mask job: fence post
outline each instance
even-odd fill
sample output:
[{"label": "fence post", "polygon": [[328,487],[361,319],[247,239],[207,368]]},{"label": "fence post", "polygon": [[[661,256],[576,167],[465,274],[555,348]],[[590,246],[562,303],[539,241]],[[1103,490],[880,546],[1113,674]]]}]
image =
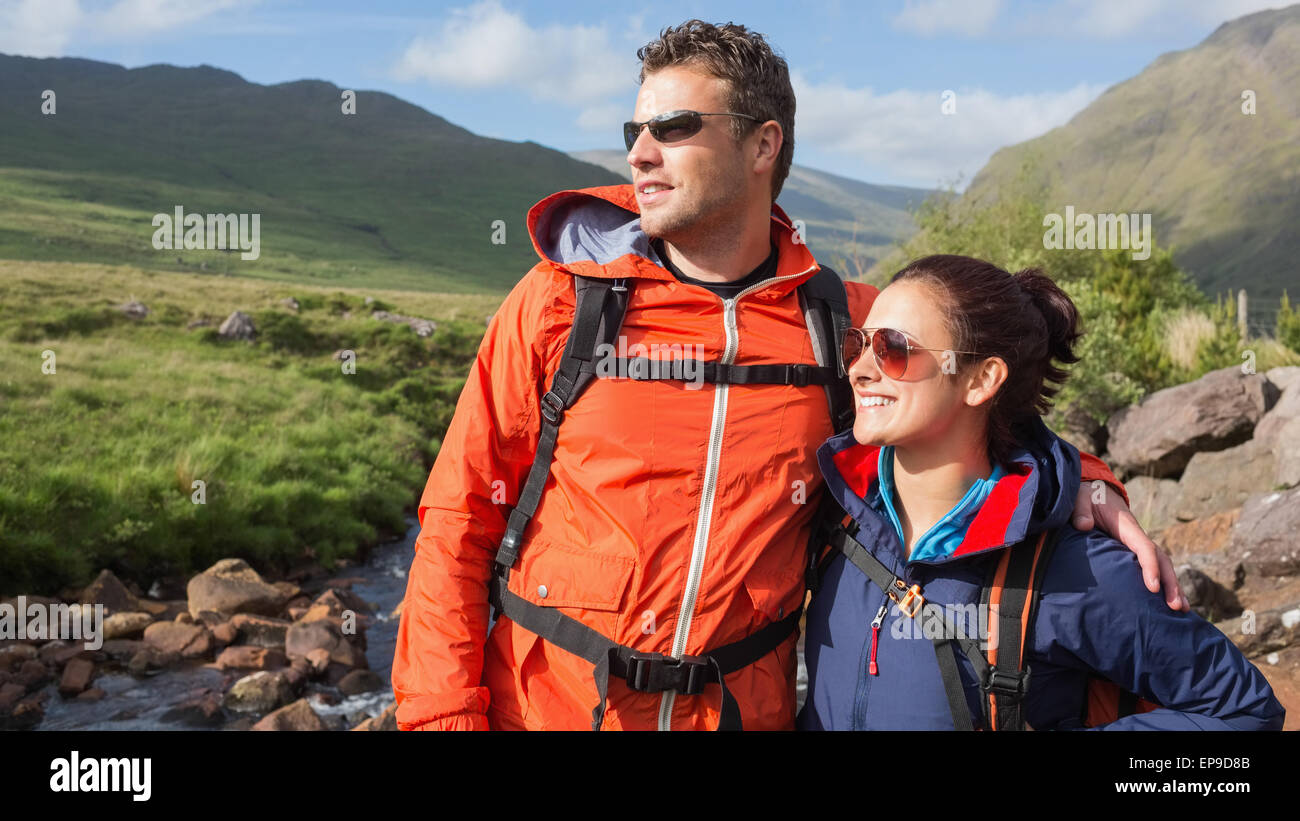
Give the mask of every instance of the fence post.
[{"label": "fence post", "polygon": [[1248,337],[1248,302],[1246,290],[1244,288],[1239,291],[1238,297],[1237,314],[1240,338],[1244,342]]}]

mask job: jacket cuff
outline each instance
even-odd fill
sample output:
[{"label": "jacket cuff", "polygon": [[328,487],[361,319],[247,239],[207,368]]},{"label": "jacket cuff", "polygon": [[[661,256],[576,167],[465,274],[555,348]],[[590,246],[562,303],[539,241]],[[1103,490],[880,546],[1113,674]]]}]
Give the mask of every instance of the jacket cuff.
[{"label": "jacket cuff", "polygon": [[399,697],[395,719],[399,730],[482,729],[488,729],[486,714],[490,698],[489,690],[484,686],[447,693]]}]

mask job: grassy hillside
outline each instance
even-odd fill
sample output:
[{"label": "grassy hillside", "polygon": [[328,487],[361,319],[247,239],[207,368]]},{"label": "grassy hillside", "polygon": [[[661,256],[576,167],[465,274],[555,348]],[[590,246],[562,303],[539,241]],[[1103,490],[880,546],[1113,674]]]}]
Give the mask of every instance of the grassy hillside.
[{"label": "grassy hillside", "polygon": [[[327,561],[354,553],[358,545],[403,529],[403,514],[417,499],[497,296],[327,289],[89,264],[0,261],[0,358],[11,364],[0,378],[0,592],[53,592],[68,584],[83,584],[102,566],[148,586],[151,578],[201,569],[222,556],[242,556],[262,566],[292,561],[308,551]],[[255,342],[219,339],[216,327],[234,309],[251,314],[260,332]],[[409,326],[372,319],[376,308],[437,320],[434,335],[421,339]],[[141,301],[151,313],[132,320],[116,307],[130,299]],[[333,355],[342,348],[355,351],[355,373],[347,374]],[[195,479],[205,482],[205,504],[192,501]],[[287,296],[299,301],[297,311],[281,303]],[[44,365],[53,353],[53,374]]]},{"label": "grassy hillside", "polygon": [[[535,261],[523,219],[530,205],[555,190],[619,182],[610,172],[530,142],[516,143],[482,138],[416,106],[381,92],[358,91],[355,116],[342,114],[341,89],[329,83],[307,80],[264,87],[213,67],[186,68],[158,65],[135,69],[81,59],[37,59],[0,56],[0,258],[126,263],[147,268],[230,273],[304,283],[466,292],[506,291]],[[154,250],[152,216],[180,206],[192,213],[260,213],[262,257],[254,262],[220,250]],[[492,243],[493,220],[505,221],[505,244]],[[54,114],[42,114],[43,91],[55,91]]]},{"label": "grassy hillside", "polygon": [[[815,256],[833,267],[844,277],[861,278],[870,266],[916,230],[910,213],[934,192],[925,189],[875,185],[796,165],[792,166],[777,203],[793,218],[804,220],[809,246]],[[631,170],[626,161],[627,152],[616,150],[572,152],[574,158],[599,165],[630,180]]]},{"label": "grassy hillside", "polygon": [[[1241,287],[1274,305],[1283,288],[1300,289],[1300,159],[1300,5],[1277,11],[1264,11],[1226,23],[1195,48],[1163,55],[1136,77],[1114,86],[1067,124],[1039,138],[998,151],[971,184],[966,196],[978,200],[992,197],[1029,162],[1059,213],[1069,203],[1080,213],[1152,213],[1157,243],[1174,248],[1176,260],[1208,294]],[[1242,93],[1248,89],[1255,93],[1255,115],[1244,115]]]}]

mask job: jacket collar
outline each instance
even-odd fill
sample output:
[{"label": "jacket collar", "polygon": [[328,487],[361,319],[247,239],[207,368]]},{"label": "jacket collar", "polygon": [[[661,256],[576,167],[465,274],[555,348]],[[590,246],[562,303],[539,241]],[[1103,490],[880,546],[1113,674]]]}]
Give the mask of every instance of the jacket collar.
[{"label": "jacket collar", "polygon": [[[939,563],[992,551],[1017,543],[1029,535],[1066,524],[1072,512],[1079,484],[1079,459],[1077,450],[1051,433],[1037,417],[1023,432],[1022,443],[1029,446],[1014,454],[1005,476],[997,482],[970,524],[960,545],[947,558],[930,563]],[[860,526],[865,537],[874,541],[893,535],[893,528],[877,507],[879,487],[878,466],[879,447],[856,443],[851,429],[828,439],[818,450],[818,461],[830,493]]]},{"label": "jacket collar", "polygon": [[[527,220],[530,238],[539,257],[559,269],[578,275],[613,279],[636,277],[675,282],[651,246],[650,237],[641,230],[639,208],[632,184],[617,185],[557,192],[540,201],[529,210]],[[775,277],[799,277],[772,284],[784,294],[792,290],[819,269],[806,243],[798,242],[791,221],[782,208],[774,203],[771,214],[771,236],[778,249],[778,265]]]}]

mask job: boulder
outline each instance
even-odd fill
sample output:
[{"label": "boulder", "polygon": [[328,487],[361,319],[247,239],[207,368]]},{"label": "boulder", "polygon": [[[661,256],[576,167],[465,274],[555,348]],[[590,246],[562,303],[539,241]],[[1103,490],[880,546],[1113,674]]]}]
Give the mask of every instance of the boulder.
[{"label": "boulder", "polygon": [[1265,373],[1266,378],[1276,386],[1278,390],[1284,393],[1293,386],[1300,385],[1300,366],[1279,366],[1271,369]]},{"label": "boulder", "polygon": [[147,644],[130,658],[127,666],[130,673],[137,676],[144,676],[167,668],[179,663],[181,659],[180,653],[175,651],[162,651]]},{"label": "boulder", "polygon": [[1283,391],[1278,401],[1261,419],[1254,431],[1254,438],[1267,446],[1272,446],[1275,439],[1280,430],[1289,422],[1300,417],[1300,384],[1295,384]]},{"label": "boulder", "polygon": [[1262,654],[1300,645],[1300,601],[1274,609],[1260,611],[1246,610],[1239,617],[1217,624],[1221,631],[1230,638],[1248,658],[1255,658]]},{"label": "boulder", "polygon": [[325,731],[327,726],[311,707],[306,699],[300,699],[269,714],[252,726],[253,731]]},{"label": "boulder", "polygon": [[116,639],[136,638],[155,620],[151,614],[143,612],[124,611],[114,613],[105,618],[103,625],[103,637],[105,641]]},{"label": "boulder", "polygon": [[144,641],[160,653],[175,653],[184,658],[198,658],[208,655],[212,649],[212,636],[206,627],[196,624],[186,624],[175,622],[155,622],[147,627],[144,632]]},{"label": "boulder", "polygon": [[1229,542],[1233,528],[1240,517],[1241,509],[1236,509],[1218,513],[1199,519],[1170,526],[1159,533],[1154,539],[1176,559],[1195,554],[1223,554]]},{"label": "boulder", "polygon": [[86,702],[96,702],[101,700],[106,696],[106,692],[97,687],[92,687],[75,696],[75,701]]},{"label": "boulder", "polygon": [[223,723],[224,717],[221,694],[211,690],[204,690],[169,709],[161,716],[161,722],[176,723],[196,727],[215,727]]},{"label": "boulder", "polygon": [[285,598],[279,589],[263,580],[260,575],[242,559],[230,558],[221,560],[189,581],[187,588],[189,613],[196,614],[203,610],[210,610],[229,615],[246,612],[267,615],[276,615],[283,605]]},{"label": "boulder", "polygon": [[329,660],[350,667],[369,667],[364,653],[350,637],[344,635],[333,619],[317,619],[319,620],[298,622],[289,628],[286,635],[285,651],[291,657],[308,657],[313,651],[320,650],[327,652]]},{"label": "boulder", "polygon": [[1240,518],[1233,528],[1229,551],[1240,559],[1248,573],[1270,576],[1289,576],[1300,573],[1300,511],[1300,486],[1286,491],[1278,491],[1251,496],[1243,507]]},{"label": "boulder", "polygon": [[1184,593],[1192,610],[1207,620],[1213,622],[1240,615],[1242,611],[1241,605],[1232,589],[1222,584],[1192,564],[1188,563],[1180,565],[1176,568],[1178,582]]},{"label": "boulder", "polygon": [[1130,508],[1139,522],[1148,533],[1155,533],[1163,530],[1178,522],[1174,514],[1179,505],[1180,488],[1177,481],[1170,479],[1159,479],[1143,476],[1136,476],[1125,482],[1125,488],[1130,500]]},{"label": "boulder", "polygon": [[240,641],[246,644],[264,647],[284,647],[286,634],[291,622],[281,619],[245,613],[234,615],[230,622],[231,626],[237,631]]},{"label": "boulder", "polygon": [[239,633],[236,627],[229,620],[218,624],[211,628],[212,634],[215,642],[222,646],[233,644],[239,639]]},{"label": "boulder", "polygon": [[380,715],[365,719],[352,729],[355,731],[398,731],[395,717],[397,706],[395,702],[388,705]]},{"label": "boulder", "polygon": [[257,647],[246,645],[236,645],[228,647],[220,653],[215,662],[216,667],[223,670],[238,669],[274,670],[287,666],[288,661],[283,652],[274,648]]},{"label": "boulder", "polygon": [[88,659],[82,658],[74,658],[65,665],[58,689],[60,694],[66,698],[78,695],[89,687],[94,677],[95,670],[94,663]]},{"label": "boulder", "polygon": [[125,639],[110,639],[105,640],[100,650],[111,659],[118,662],[126,661],[148,646],[143,640]]},{"label": "boulder", "polygon": [[1179,481],[1178,499],[1174,506],[1175,518],[1184,522],[1231,510],[1240,508],[1251,494],[1273,490],[1276,460],[1271,450],[1252,439],[1238,446],[1219,451],[1197,453],[1192,456]]},{"label": "boulder", "polygon": [[144,610],[140,605],[139,600],[111,570],[105,569],[83,590],[80,601],[84,604],[104,604],[106,613],[131,612],[140,612]]},{"label": "boulder", "polygon": [[1274,478],[1274,488],[1293,487],[1300,484],[1300,416],[1290,420],[1276,432],[1272,440],[1272,446],[1276,461],[1276,468]]},{"label": "boulder", "polygon": [[258,671],[237,681],[225,695],[223,704],[226,708],[236,712],[249,713],[263,713],[271,711],[291,699],[293,695],[290,687],[284,676],[280,672]]},{"label": "boulder", "polygon": [[135,320],[142,319],[148,316],[149,310],[145,305],[135,300],[131,300],[117,307],[122,312],[127,318]]},{"label": "boulder", "polygon": [[385,683],[382,678],[369,669],[354,669],[342,678],[338,686],[341,692],[346,695],[355,695],[380,689],[384,687]]},{"label": "boulder", "polygon": [[372,318],[379,321],[386,321],[406,324],[420,337],[430,337],[436,329],[436,323],[430,320],[406,316],[381,310],[372,312]]},{"label": "boulder", "polygon": [[1279,392],[1276,386],[1261,374],[1242,374],[1240,367],[1233,366],[1208,373],[1196,381],[1154,392],[1138,404],[1119,410],[1108,420],[1110,464],[1120,472],[1166,478],[1179,476],[1195,452],[1228,449],[1249,439],[1256,425],[1277,400]]},{"label": "boulder", "polygon": [[0,686],[0,714],[10,711],[15,704],[25,695],[26,691],[25,687],[15,682],[8,682]]},{"label": "boulder", "polygon": [[242,311],[233,311],[221,324],[218,329],[219,336],[226,339],[251,340],[255,338],[257,332],[251,317]]}]

